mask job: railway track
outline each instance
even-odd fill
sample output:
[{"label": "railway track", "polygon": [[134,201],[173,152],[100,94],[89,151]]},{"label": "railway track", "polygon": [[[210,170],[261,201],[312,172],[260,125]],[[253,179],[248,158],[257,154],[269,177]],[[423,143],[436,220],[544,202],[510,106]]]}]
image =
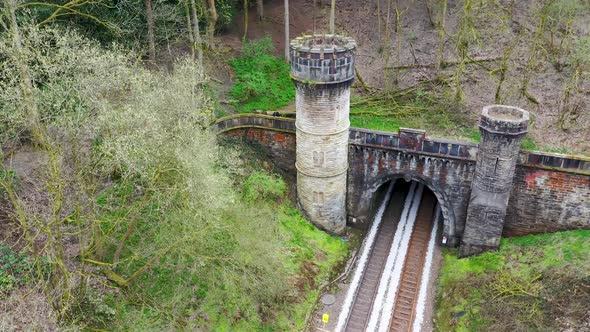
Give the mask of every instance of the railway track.
[{"label": "railway track", "polygon": [[358,332],[365,331],[411,331],[416,317],[416,306],[421,290],[421,282],[425,274],[424,265],[433,232],[433,216],[436,199],[430,191],[416,190],[416,185],[401,184],[397,182],[395,190],[387,206],[370,251],[370,255],[364,269],[357,273],[362,273],[359,285],[354,289],[348,290],[355,295],[348,313],[341,313],[345,323],[343,328],[337,328],[336,331]]},{"label": "railway track", "polygon": [[[377,237],[373,246],[370,257],[364,272],[356,297],[354,301],[345,331],[349,332],[364,331],[370,315],[372,306],[383,271],[383,266],[388,256],[398,221],[402,212],[402,206],[398,204],[389,204],[383,216],[383,220],[379,228]],[[407,190],[399,190],[394,193],[391,201],[396,202],[401,202],[407,193]]]},{"label": "railway track", "polygon": [[392,315],[390,329],[391,332],[406,332],[411,330],[412,324],[415,318],[416,303],[420,288],[426,254],[431,235],[433,215],[434,198],[431,192],[426,192],[423,196],[421,205],[417,215],[408,250],[405,260],[401,279],[394,308]]}]

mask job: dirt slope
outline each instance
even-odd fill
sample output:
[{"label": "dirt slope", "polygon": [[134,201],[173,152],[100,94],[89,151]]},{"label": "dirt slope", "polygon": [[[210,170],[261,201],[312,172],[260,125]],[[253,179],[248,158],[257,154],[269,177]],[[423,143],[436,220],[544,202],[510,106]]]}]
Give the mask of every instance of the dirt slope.
[{"label": "dirt slope", "polygon": [[[532,113],[531,136],[544,149],[590,154],[590,82],[583,74],[579,81],[579,88],[570,95],[569,102],[564,103],[564,87],[571,83],[572,69],[567,58],[550,54],[550,47],[545,41],[536,50],[531,50],[539,21],[539,14],[543,1],[492,1],[472,0],[469,2],[481,5],[473,7],[473,29],[468,30],[468,37],[475,36],[470,42],[467,55],[478,62],[465,64],[460,79],[463,90],[465,105],[471,119],[475,122],[483,105],[499,102],[522,107]],[[439,57],[439,30],[436,25],[436,8],[429,4],[436,1],[397,0],[392,1],[388,67],[402,67],[388,72],[392,83],[397,71],[398,81],[395,87],[409,87],[419,82],[438,78],[436,64]],[[357,66],[365,81],[371,86],[382,87],[386,86],[385,74],[386,60],[384,44],[387,0],[372,1],[338,0],[336,17],[337,32],[352,36],[358,41]],[[442,77],[447,81],[449,94],[453,95],[457,82],[454,78],[460,59],[456,39],[464,9],[462,1],[448,1],[444,35],[444,61],[449,64],[442,70]],[[306,33],[327,31],[328,1],[299,0],[290,2],[291,37]],[[259,39],[269,34],[277,47],[277,55],[283,54],[284,40],[283,17],[283,0],[265,1],[265,21],[257,21],[254,6],[249,13],[248,39]],[[590,11],[584,10],[575,15],[571,28],[573,39],[561,41],[555,34],[552,47],[564,46],[573,48],[577,40],[590,33]],[[238,49],[243,35],[243,14],[236,16],[234,26],[222,35],[222,42]],[[501,77],[499,68],[506,54],[505,79],[495,99]],[[526,96],[520,91],[527,73],[530,78]],[[565,130],[558,125],[561,110],[570,110],[563,119]],[[400,20],[396,21],[395,6],[396,2]],[[547,42],[551,37],[546,33],[544,37]]]}]

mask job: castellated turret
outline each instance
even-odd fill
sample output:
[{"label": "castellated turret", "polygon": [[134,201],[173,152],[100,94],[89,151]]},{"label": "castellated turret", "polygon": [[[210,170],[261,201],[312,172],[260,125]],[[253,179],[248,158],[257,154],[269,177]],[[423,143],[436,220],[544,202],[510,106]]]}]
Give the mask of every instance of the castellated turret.
[{"label": "castellated turret", "polygon": [[353,39],[335,35],[316,35],[299,37],[290,42],[291,76],[296,87],[296,140],[297,195],[299,204],[307,218],[319,227],[335,234],[343,233],[346,223],[346,194],[348,159],[348,149],[350,88],[355,76],[353,51],[357,45]]},{"label": "castellated turret", "polygon": [[470,200],[467,212],[467,219],[460,252],[461,256],[473,255],[488,250],[497,249],[501,237],[520,148],[521,139],[527,132],[529,113],[517,107],[498,105],[491,105],[483,108],[480,122],[481,140],[478,153],[474,178],[472,183]]}]

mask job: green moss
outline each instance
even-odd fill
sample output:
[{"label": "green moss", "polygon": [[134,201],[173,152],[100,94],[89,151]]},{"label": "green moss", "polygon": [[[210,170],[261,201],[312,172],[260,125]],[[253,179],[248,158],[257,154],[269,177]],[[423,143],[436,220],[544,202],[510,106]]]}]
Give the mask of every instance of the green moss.
[{"label": "green moss", "polygon": [[285,195],[287,189],[285,182],[281,179],[259,171],[255,171],[246,178],[243,187],[243,197],[245,201],[254,202],[261,200],[274,201]]}]

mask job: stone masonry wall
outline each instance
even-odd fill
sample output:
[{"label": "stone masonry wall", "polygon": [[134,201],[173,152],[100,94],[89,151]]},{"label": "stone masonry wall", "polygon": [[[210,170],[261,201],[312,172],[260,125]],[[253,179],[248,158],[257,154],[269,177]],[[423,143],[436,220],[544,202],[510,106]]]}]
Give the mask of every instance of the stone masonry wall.
[{"label": "stone masonry wall", "polygon": [[389,180],[394,180],[402,177],[424,183],[435,195],[440,204],[444,219],[443,235],[448,239],[448,245],[455,245],[463,232],[470,191],[475,165],[474,161],[457,158],[449,159],[433,155],[424,155],[411,151],[402,151],[384,148],[380,149],[355,144],[351,144],[349,148],[349,162],[347,204],[350,224],[364,228],[370,223],[376,206],[375,199],[380,187]]},{"label": "stone masonry wall", "polygon": [[[460,237],[463,231],[478,145],[425,137],[413,137],[408,133],[403,134],[401,141],[399,133],[383,132],[351,127],[349,137],[349,155],[347,212],[350,217],[369,218],[373,195],[379,185],[390,179],[408,174],[430,186],[433,191],[440,191],[437,197],[441,203],[447,205],[447,216],[454,219],[456,236]],[[521,151],[516,169],[507,210],[503,236],[514,236],[573,229],[590,229],[590,158],[526,151]],[[276,165],[295,177],[295,148],[296,144],[294,121],[287,119],[256,115],[249,117],[232,118],[220,121],[218,129],[226,135],[251,141],[264,150]],[[361,197],[365,205],[360,204]]]}]

